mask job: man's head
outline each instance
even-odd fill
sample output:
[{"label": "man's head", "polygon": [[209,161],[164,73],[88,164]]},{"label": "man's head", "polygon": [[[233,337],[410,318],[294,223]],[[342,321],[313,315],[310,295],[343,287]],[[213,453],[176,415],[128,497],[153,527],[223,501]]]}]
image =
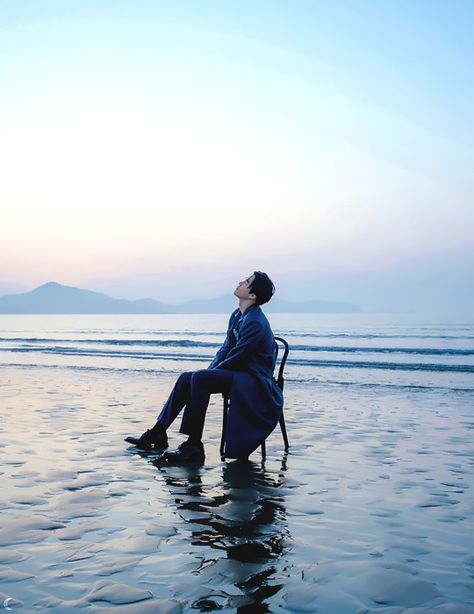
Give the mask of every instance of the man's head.
[{"label": "man's head", "polygon": [[259,305],[266,303],[271,299],[275,291],[274,285],[266,273],[259,271],[255,271],[252,275],[239,283],[234,293],[239,299],[248,299]]}]

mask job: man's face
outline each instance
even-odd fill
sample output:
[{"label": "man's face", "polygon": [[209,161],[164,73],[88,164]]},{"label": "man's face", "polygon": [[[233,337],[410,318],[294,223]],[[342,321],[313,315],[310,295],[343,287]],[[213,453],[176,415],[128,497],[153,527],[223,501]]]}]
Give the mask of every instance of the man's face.
[{"label": "man's face", "polygon": [[250,287],[256,277],[252,274],[251,276],[239,282],[234,292],[235,296],[240,299],[252,299],[256,296],[250,291]]}]

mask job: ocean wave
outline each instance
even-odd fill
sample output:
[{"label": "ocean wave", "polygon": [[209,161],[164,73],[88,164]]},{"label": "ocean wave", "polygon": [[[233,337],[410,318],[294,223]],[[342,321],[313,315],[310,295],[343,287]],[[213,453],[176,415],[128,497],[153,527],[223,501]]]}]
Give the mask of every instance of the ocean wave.
[{"label": "ocean wave", "polygon": [[49,347],[36,347],[2,348],[2,351],[17,353],[39,352],[43,354],[52,354],[56,355],[100,357],[121,358],[149,359],[182,360],[206,360],[210,361],[214,355],[213,353],[208,355],[188,354],[181,353],[177,354],[173,354],[160,352],[146,352],[118,350],[116,351],[108,351],[104,349],[82,349],[71,347],[55,346]]},{"label": "ocean wave", "polygon": [[[354,339],[367,340],[374,339],[381,340],[385,339],[440,340],[474,340],[474,335],[471,328],[466,334],[442,332],[437,333],[427,332],[419,328],[416,333],[404,332],[346,332],[304,331],[293,329],[279,329],[273,328],[275,335],[292,338],[292,337],[322,339]],[[110,335],[119,334],[123,336],[140,335],[164,335],[193,338],[198,337],[214,337],[222,341],[225,337],[225,330],[218,331],[212,330],[193,330],[181,329],[177,330],[163,329],[152,329],[148,330],[142,329],[109,329],[59,330],[49,329],[49,333],[81,335],[109,334]],[[0,337],[0,341],[10,339],[20,341],[24,339],[41,340],[40,337]],[[22,330],[0,329],[0,333],[11,332],[26,333],[30,331]],[[132,343],[138,341],[159,341],[161,339],[139,340],[121,340]],[[76,342],[84,340],[76,338],[70,340]],[[102,341],[95,339],[86,339],[83,341]]]},{"label": "ocean wave", "polygon": [[157,339],[153,340],[145,339],[66,339],[35,337],[14,337],[6,338],[0,337],[0,343],[11,342],[24,344],[49,343],[59,343],[80,344],[126,346],[187,347],[208,347],[217,348],[221,346],[221,343],[198,341],[187,339],[179,339],[163,340]]},{"label": "ocean wave", "polygon": [[[3,348],[3,351],[17,353],[41,352],[43,354],[48,354],[70,356],[124,358],[147,360],[186,361],[210,362],[215,354],[197,354],[154,352],[127,351],[123,350],[108,351],[104,349],[82,349],[75,347],[54,346],[40,347],[35,346],[31,347]],[[292,357],[287,364],[308,367],[327,367],[353,369],[377,369],[401,371],[423,371],[446,372],[474,373],[474,365],[434,363],[410,363],[387,361],[372,361],[362,360],[358,361],[344,360],[334,360]]]},{"label": "ocean wave", "polygon": [[421,371],[444,372],[474,373],[474,365],[456,365],[432,363],[401,363],[387,362],[365,361],[359,361],[315,360],[301,361],[297,360],[291,362],[300,366],[306,365],[313,367],[341,367],[351,369],[378,369],[400,371]]},{"label": "ocean wave", "polygon": [[308,338],[323,338],[362,339],[432,339],[445,340],[449,339],[454,340],[474,340],[474,335],[467,334],[463,335],[443,334],[428,334],[420,333],[416,334],[402,333],[335,333],[313,332],[300,332],[295,330],[291,331],[275,331],[275,335],[284,336],[292,336]]},{"label": "ocean wave", "polygon": [[[33,344],[32,349],[37,350],[36,344],[65,344],[109,346],[120,347],[142,346],[151,348],[155,347],[214,348],[220,347],[220,343],[187,339],[146,340],[142,339],[64,339],[37,337],[0,338],[0,343],[19,343],[19,348],[28,349],[28,344]],[[447,356],[474,356],[474,348],[394,347],[319,345],[291,344],[290,351],[309,352],[358,353],[395,354]],[[51,347],[64,347],[51,345]]]},{"label": "ocean wave", "polygon": [[300,351],[350,353],[371,353],[394,354],[406,354],[433,355],[440,356],[447,355],[467,356],[474,355],[474,348],[463,349],[453,348],[421,348],[393,347],[335,346],[318,346],[296,345],[291,345],[291,350],[296,351]]}]

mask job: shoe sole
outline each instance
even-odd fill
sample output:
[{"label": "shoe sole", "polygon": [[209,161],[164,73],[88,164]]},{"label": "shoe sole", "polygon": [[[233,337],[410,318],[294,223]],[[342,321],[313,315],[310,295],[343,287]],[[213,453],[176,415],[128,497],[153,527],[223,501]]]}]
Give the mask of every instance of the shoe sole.
[{"label": "shoe sole", "polygon": [[[152,444],[148,445],[139,444],[138,440],[131,438],[126,438],[123,440],[131,445],[133,445],[139,449],[146,450],[151,450],[153,449],[153,445]],[[169,443],[165,443],[167,444],[161,445],[154,444],[154,449],[161,450],[163,450],[167,448]]]}]

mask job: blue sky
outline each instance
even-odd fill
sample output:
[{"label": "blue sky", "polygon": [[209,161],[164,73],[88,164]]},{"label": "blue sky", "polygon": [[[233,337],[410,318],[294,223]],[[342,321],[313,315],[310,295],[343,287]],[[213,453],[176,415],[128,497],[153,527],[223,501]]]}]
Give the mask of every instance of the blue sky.
[{"label": "blue sky", "polygon": [[178,300],[223,293],[254,268],[268,269],[284,298],[354,299],[366,309],[469,309],[473,303],[472,284],[473,36],[474,5],[469,2],[173,2],[107,1],[87,2],[0,2],[0,159],[5,175],[0,190],[3,213],[0,274],[0,291],[34,286],[50,279],[125,296]]}]

